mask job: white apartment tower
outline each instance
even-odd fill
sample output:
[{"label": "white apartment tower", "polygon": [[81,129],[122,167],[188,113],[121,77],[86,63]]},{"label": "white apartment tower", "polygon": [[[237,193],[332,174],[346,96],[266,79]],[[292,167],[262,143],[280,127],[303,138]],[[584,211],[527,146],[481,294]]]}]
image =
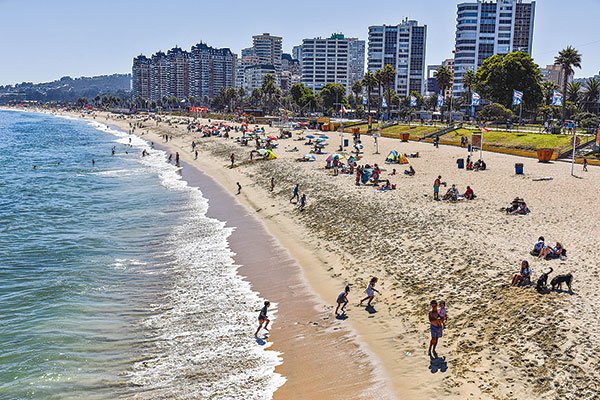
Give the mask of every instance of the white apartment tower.
[{"label": "white apartment tower", "polygon": [[507,54],[514,51],[522,51],[531,55],[535,12],[535,1],[527,2],[520,0],[507,0],[485,1],[479,0],[475,2],[460,3],[457,7],[457,18],[455,52],[455,77],[453,90],[454,96],[460,96],[464,91],[462,84],[462,75],[469,69],[476,70],[486,58],[496,54]]},{"label": "white apartment tower", "polygon": [[418,25],[417,21],[406,19],[397,25],[391,25],[369,26],[368,69],[371,73],[383,68],[387,64],[392,65],[397,73],[394,85],[396,92],[401,96],[408,96],[410,92],[424,93],[425,87],[425,60],[427,25]]},{"label": "white apartment tower", "polygon": [[259,64],[266,65],[272,65],[275,69],[277,75],[280,75],[282,68],[281,69],[282,47],[282,37],[273,36],[268,33],[264,33],[260,35],[253,36],[253,47],[254,53],[259,60]]},{"label": "white apartment tower", "polygon": [[318,92],[328,83],[335,83],[345,85],[347,93],[351,91],[351,87],[353,82],[362,78],[364,70],[365,42],[354,38],[347,38],[342,34],[334,34],[329,38],[304,39],[300,52],[301,56],[301,66],[302,84]]}]

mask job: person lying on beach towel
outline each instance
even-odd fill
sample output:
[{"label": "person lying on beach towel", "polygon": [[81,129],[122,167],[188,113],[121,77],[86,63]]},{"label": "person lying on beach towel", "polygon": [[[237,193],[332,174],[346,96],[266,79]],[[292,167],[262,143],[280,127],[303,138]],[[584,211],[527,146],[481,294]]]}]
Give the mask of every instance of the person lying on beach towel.
[{"label": "person lying on beach towel", "polygon": [[562,243],[557,242],[555,246],[547,246],[542,249],[538,257],[544,259],[548,260],[555,259],[559,259],[563,260],[566,259],[566,251],[561,244]]}]

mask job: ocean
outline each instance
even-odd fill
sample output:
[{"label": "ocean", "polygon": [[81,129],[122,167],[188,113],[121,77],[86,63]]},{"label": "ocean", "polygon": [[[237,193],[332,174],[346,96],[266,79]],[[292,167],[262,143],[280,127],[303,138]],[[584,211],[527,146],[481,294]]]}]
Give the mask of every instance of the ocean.
[{"label": "ocean", "polygon": [[[124,398],[147,399],[269,399],[285,379],[273,371],[281,361],[279,354],[253,339],[257,316],[262,300],[238,273],[227,239],[233,230],[223,222],[207,217],[208,201],[199,189],[188,186],[162,150],[151,149],[149,143],[99,123],[42,114],[0,110],[0,349],[0,399],[103,399]],[[141,158],[142,149],[147,149],[151,155]]]}]

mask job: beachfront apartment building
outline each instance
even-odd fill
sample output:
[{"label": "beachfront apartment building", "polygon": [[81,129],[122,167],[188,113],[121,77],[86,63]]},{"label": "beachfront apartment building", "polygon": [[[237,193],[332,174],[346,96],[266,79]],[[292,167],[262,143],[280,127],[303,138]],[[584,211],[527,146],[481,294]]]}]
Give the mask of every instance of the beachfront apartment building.
[{"label": "beachfront apartment building", "polygon": [[457,7],[457,18],[455,48],[455,69],[453,91],[454,96],[459,96],[463,94],[462,76],[469,69],[476,70],[489,57],[496,54],[507,54],[514,51],[521,51],[531,55],[532,48],[535,11],[535,1],[529,2],[522,0],[507,0],[485,1],[479,0],[475,2],[460,3]]},{"label": "beachfront apartment building", "polygon": [[157,102],[162,100],[166,97],[175,97],[181,100],[193,97],[197,103],[205,105],[224,88],[234,87],[235,79],[236,57],[228,48],[216,49],[201,43],[192,47],[191,52],[186,51],[178,47],[173,48],[166,53],[159,51],[150,58],[141,55],[133,59],[132,74],[132,84],[134,96]]},{"label": "beachfront apartment building", "polygon": [[281,85],[282,63],[282,58],[283,54],[282,47],[282,38],[268,33],[253,36],[253,46],[242,50],[237,69],[236,88],[244,88],[247,92],[251,92],[255,89],[262,87],[262,78],[269,73],[275,75],[277,85]]},{"label": "beachfront apartment building", "polygon": [[397,25],[378,25],[369,27],[368,52],[368,70],[373,73],[382,68],[387,64],[391,65],[396,71],[394,86],[396,92],[403,97],[408,96],[410,92],[425,93],[425,62],[427,25],[419,25],[417,21],[406,19]]},{"label": "beachfront apartment building", "polygon": [[307,87],[319,92],[327,83],[343,84],[346,88],[346,92],[350,93],[353,82],[361,79],[364,73],[365,42],[356,38],[347,38],[342,34],[333,34],[328,38],[304,39],[301,50],[302,59],[301,64],[301,82]]},{"label": "beachfront apartment building", "polygon": [[258,59],[260,65],[270,65],[274,66],[276,76],[280,75],[282,70],[282,37],[274,36],[268,33],[265,33],[253,36],[253,48],[254,54]]}]

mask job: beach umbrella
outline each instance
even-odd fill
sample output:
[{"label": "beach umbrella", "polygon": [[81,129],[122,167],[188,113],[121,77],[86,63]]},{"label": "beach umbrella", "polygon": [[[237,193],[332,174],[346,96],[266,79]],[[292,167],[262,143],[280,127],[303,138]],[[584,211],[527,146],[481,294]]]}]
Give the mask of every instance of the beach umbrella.
[{"label": "beach umbrella", "polygon": [[257,151],[260,155],[265,156],[263,155],[267,154],[268,150],[264,149],[258,149]]},{"label": "beach umbrella", "polygon": [[324,138],[319,138],[315,140],[318,141],[316,142],[322,143],[326,141],[326,139]]},{"label": "beach umbrella", "polygon": [[278,138],[272,135],[271,135],[267,137],[269,140],[278,140]]},{"label": "beach umbrella", "polygon": [[309,139],[313,139],[316,137],[313,135],[306,135],[305,137]]},{"label": "beach umbrella", "polygon": [[364,146],[361,144],[356,144],[355,143],[354,148],[358,149],[362,149]]},{"label": "beach umbrella", "polygon": [[316,161],[316,156],[315,156],[311,154],[305,154],[304,157],[307,161]]},{"label": "beach umbrella", "polygon": [[319,136],[320,138],[324,139],[328,139],[330,138],[326,135],[323,134]]}]

